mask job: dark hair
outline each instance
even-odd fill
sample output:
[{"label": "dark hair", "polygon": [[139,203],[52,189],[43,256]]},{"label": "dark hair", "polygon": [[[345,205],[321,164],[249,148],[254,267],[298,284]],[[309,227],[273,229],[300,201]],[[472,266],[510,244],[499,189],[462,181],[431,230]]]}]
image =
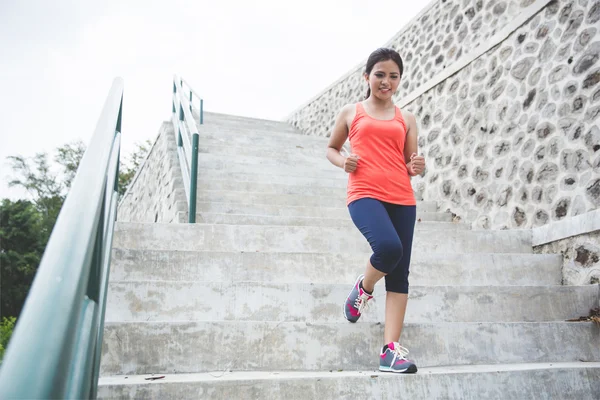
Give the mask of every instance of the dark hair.
[{"label": "dark hair", "polygon": [[[365,73],[369,76],[376,63],[391,60],[395,62],[398,65],[401,77],[403,73],[403,62],[401,57],[398,52],[390,48],[379,48],[371,53],[367,61]],[[369,97],[371,93],[369,87],[365,98]]]}]

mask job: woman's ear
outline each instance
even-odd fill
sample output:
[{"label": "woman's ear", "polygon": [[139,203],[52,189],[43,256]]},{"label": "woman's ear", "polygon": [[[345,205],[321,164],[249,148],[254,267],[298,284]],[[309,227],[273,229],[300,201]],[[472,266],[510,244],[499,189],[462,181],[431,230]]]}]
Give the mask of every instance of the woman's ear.
[{"label": "woman's ear", "polygon": [[369,74],[365,73],[363,75],[364,77],[366,82],[368,83],[369,81]]}]

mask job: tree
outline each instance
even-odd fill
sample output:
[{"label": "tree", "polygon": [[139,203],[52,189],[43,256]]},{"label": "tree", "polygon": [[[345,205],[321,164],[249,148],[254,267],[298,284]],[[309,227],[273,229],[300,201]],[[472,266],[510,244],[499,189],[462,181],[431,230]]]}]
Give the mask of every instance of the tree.
[{"label": "tree", "polygon": [[0,323],[0,362],[4,356],[4,352],[10,340],[16,321],[16,317],[4,317]]},{"label": "tree", "polygon": [[[85,151],[86,147],[82,141],[75,141],[57,148],[53,160],[59,167],[59,173],[51,172],[48,153],[39,153],[30,159],[19,156],[8,156],[14,175],[9,182],[10,187],[21,186],[30,194],[32,201],[21,200],[14,202],[3,199],[0,209],[0,281],[1,288],[0,299],[0,316],[13,316],[18,317],[36,272],[47,242]],[[119,170],[118,193],[122,196],[149,150],[151,145],[150,140],[137,145],[135,151],[120,164]]]},{"label": "tree", "polygon": [[44,230],[44,219],[35,205],[29,201],[21,200],[13,202],[5,198],[0,205],[0,283],[1,287],[0,296],[0,315],[6,317],[11,316],[18,317],[36,272],[49,234]]},{"label": "tree", "polygon": [[136,149],[129,157],[126,163],[121,163],[120,167],[118,189],[119,197],[122,197],[125,193],[141,164],[146,157],[152,145],[152,143],[149,139],[141,143],[136,143]]},{"label": "tree", "polygon": [[64,179],[64,187],[69,188],[76,174],[80,162],[85,152],[86,148],[85,144],[79,140],[74,142],[66,144],[57,149],[57,153],[54,160],[63,167]]},{"label": "tree", "polygon": [[51,172],[47,153],[38,153],[30,161],[21,156],[9,156],[8,159],[12,164],[11,166],[13,171],[17,176],[12,178],[8,183],[9,187],[21,186],[29,193],[40,212],[44,215],[44,219],[48,222],[47,227],[51,227],[56,219],[62,205],[64,198],[64,187],[59,181],[57,175]]}]

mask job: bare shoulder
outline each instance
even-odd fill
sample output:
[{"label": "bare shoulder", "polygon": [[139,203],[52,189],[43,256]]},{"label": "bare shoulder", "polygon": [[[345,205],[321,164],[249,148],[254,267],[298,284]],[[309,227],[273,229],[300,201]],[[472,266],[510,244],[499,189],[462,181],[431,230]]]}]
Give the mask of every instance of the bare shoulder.
[{"label": "bare shoulder", "polygon": [[403,117],[407,124],[408,125],[416,124],[416,118],[414,114],[408,110],[402,109],[402,113]]},{"label": "bare shoulder", "polygon": [[345,121],[347,126],[349,127],[354,119],[356,114],[356,104],[345,104],[341,109],[339,115],[340,119],[344,120]]}]

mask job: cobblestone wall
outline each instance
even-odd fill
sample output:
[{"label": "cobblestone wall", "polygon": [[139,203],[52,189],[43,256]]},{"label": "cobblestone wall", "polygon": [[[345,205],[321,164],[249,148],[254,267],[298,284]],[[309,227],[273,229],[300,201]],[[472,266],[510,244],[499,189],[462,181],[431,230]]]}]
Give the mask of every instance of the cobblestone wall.
[{"label": "cobblestone wall", "polygon": [[[440,0],[433,3],[414,20],[385,45],[398,51],[402,56],[404,64],[404,73],[401,85],[395,97],[396,101],[405,96],[459,59],[465,54],[483,42],[508,23],[525,8],[531,5],[535,0],[513,0],[509,1],[483,0]],[[329,136],[336,114],[344,105],[362,100],[366,93],[367,85],[363,77],[364,64],[357,69],[351,72],[318,96],[311,102],[292,114],[287,121],[309,135]]]},{"label": "cobblestone wall", "polygon": [[[600,206],[600,118],[600,1],[552,1],[504,40],[451,76],[406,105],[417,117],[420,127],[419,147],[429,163],[423,176],[412,180],[419,198],[439,201],[442,210],[449,210],[476,227],[490,229],[534,227],[596,209]],[[446,51],[446,62],[451,49],[471,47],[494,32],[489,15],[498,17],[497,27],[508,22],[514,13],[533,2],[479,1],[440,1],[417,21],[438,21],[434,33],[420,32],[416,22],[414,34],[410,28],[402,34],[404,46],[400,51],[405,58],[418,53],[409,37],[435,38],[432,48],[424,53],[427,57],[407,62],[405,81],[400,97],[432,75],[435,66],[433,48],[439,45],[437,52]],[[359,72],[339,83],[292,117],[291,122],[309,134],[326,135],[331,127],[333,116],[343,104],[359,100],[364,88],[357,85]],[[416,80],[411,80],[419,64],[423,66]],[[438,40],[442,31],[449,40]],[[458,36],[461,30],[468,34]],[[331,96],[342,99],[333,101]]]},{"label": "cobblestone wall", "polygon": [[123,222],[179,222],[179,215],[187,211],[187,204],[183,187],[182,177],[177,158],[177,149],[173,127],[171,122],[164,122],[161,127],[155,143],[145,163],[141,165],[138,173],[119,205],[117,220]]}]

